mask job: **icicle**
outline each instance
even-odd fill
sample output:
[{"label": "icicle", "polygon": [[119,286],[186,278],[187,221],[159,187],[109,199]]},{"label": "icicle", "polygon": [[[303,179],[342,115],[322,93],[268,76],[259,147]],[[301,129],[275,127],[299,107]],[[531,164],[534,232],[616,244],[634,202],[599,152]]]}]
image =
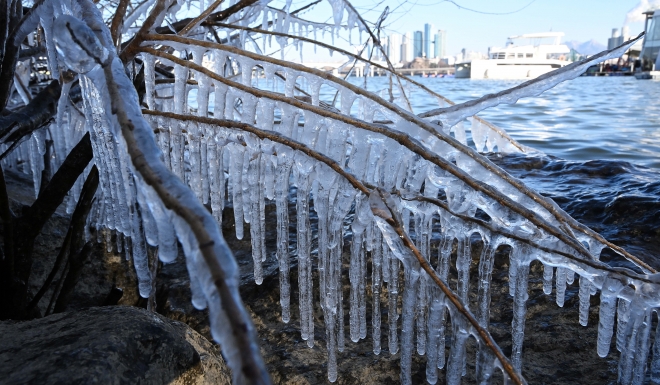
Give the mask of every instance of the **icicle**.
[{"label": "icicle", "polygon": [[[619,383],[623,385],[641,385],[644,380],[649,349],[649,335],[651,324],[651,311],[644,308],[643,299],[635,298],[630,306],[629,315],[629,322],[625,332],[625,342],[622,349],[618,367]],[[636,292],[636,297],[640,294]]]},{"label": "icicle", "polygon": [[[426,333],[427,343],[427,348],[426,352],[427,356],[426,371],[426,379],[429,384],[435,384],[438,379],[438,372],[437,367],[439,343],[439,331],[443,322],[441,318],[442,313],[441,311],[445,306],[444,301],[444,296],[438,287],[432,282],[428,282],[429,290],[430,304],[429,308],[427,334]],[[444,350],[444,343],[441,348]]]},{"label": "icicle", "polygon": [[[492,379],[496,366],[496,358],[491,349],[487,346],[481,341],[479,341],[478,353],[476,363],[476,383],[481,384],[488,384],[492,383]],[[508,375],[505,373],[503,373],[505,379],[505,383],[508,382]]]},{"label": "icicle", "polygon": [[349,277],[351,286],[350,297],[350,330],[351,340],[356,342],[360,339],[366,338],[367,331],[366,324],[366,269],[365,242],[366,230],[372,227],[372,215],[367,198],[363,195],[358,195],[355,201],[355,215],[351,227],[353,234],[353,240],[351,246],[351,256],[349,272]]},{"label": "icicle", "polygon": [[[445,233],[442,237],[442,241],[438,249],[439,258],[438,265],[438,276],[445,282],[447,282],[449,271],[449,266],[454,237]],[[446,330],[445,321],[446,306],[440,309],[440,327],[438,330],[438,353],[437,366],[439,370],[445,367],[445,328]]]},{"label": "icicle", "polygon": [[190,170],[188,176],[188,184],[195,194],[198,200],[202,201],[202,178],[201,145],[200,137],[201,133],[200,125],[195,122],[189,122],[187,129],[187,150],[190,167]]},{"label": "icicle", "polygon": [[[478,323],[485,328],[488,328],[490,319],[491,285],[492,272],[494,263],[494,257],[497,247],[496,243],[490,243],[484,238],[484,243],[479,260],[479,274],[477,300],[477,309],[476,318]],[[492,353],[489,348],[480,342],[477,354],[476,370],[477,382],[481,384],[487,381],[492,375],[494,358]]]},{"label": "icicle", "polygon": [[149,109],[154,110],[156,109],[155,98],[155,61],[153,56],[149,54],[143,53],[142,54],[143,63],[144,67],[145,89],[145,101]]},{"label": "icicle", "polygon": [[567,269],[566,272],[566,282],[569,286],[570,285],[574,283],[575,276],[575,272],[569,269]]},{"label": "icicle", "polygon": [[543,274],[543,290],[546,295],[550,295],[552,292],[552,282],[554,269],[551,265],[543,264],[544,269]]},{"label": "icicle", "polygon": [[556,282],[556,302],[558,306],[563,307],[564,303],[566,286],[566,272],[567,268],[561,267],[557,267]]},{"label": "icicle", "polygon": [[249,194],[247,198],[244,194],[244,199],[248,198],[250,202],[249,210],[245,214],[251,216],[250,223],[250,233],[251,241],[255,283],[260,286],[263,281],[263,272],[262,263],[265,258],[265,246],[263,242],[265,234],[262,232],[264,223],[261,219],[262,207],[264,202],[261,196],[263,189],[260,182],[261,168],[261,157],[259,153],[249,162],[247,177],[247,183],[249,187]]},{"label": "icicle", "polygon": [[207,154],[208,176],[211,205],[212,212],[217,222],[221,224],[222,222],[222,212],[224,207],[225,193],[225,182],[223,156],[223,148],[216,138],[211,134],[207,143]]},{"label": "icicle", "polygon": [[522,351],[523,345],[526,310],[526,302],[528,298],[528,285],[529,263],[526,259],[528,251],[527,247],[519,245],[516,249],[512,250],[512,254],[518,254],[512,262],[512,265],[517,263],[516,288],[514,299],[512,329],[512,348],[511,361],[514,368],[519,374],[522,370]]},{"label": "icicle", "polygon": [[279,263],[280,301],[282,312],[282,320],[287,324],[290,320],[290,292],[289,263],[289,221],[288,206],[289,178],[291,171],[292,164],[291,153],[284,148],[280,148],[278,152],[278,163],[276,171],[275,191],[275,195],[277,219],[277,256]]},{"label": "icicle", "polygon": [[349,277],[351,286],[349,316],[349,327],[350,337],[353,342],[357,342],[361,339],[360,332],[360,303],[364,301],[363,297],[364,293],[360,291],[360,284],[366,271],[361,271],[362,263],[364,257],[363,236],[363,231],[357,233],[354,227],[353,232],[353,239],[351,245],[351,255],[349,271]]},{"label": "icicle", "polygon": [[415,300],[417,293],[420,275],[418,262],[414,261],[410,266],[404,267],[404,287],[402,303],[402,320],[401,343],[401,383],[405,385],[412,384],[411,371],[413,344],[413,339]]},{"label": "icicle", "polygon": [[597,352],[600,357],[606,357],[609,352],[613,330],[615,311],[617,296],[622,287],[622,283],[618,280],[607,277],[602,285],[601,296],[597,345]]},{"label": "icicle", "polygon": [[399,316],[397,310],[397,306],[399,290],[398,281],[399,283],[400,262],[395,256],[389,256],[390,274],[388,285],[388,315],[389,331],[388,344],[390,354],[396,354],[398,351],[398,320]]},{"label": "icicle", "polygon": [[381,243],[382,236],[380,232],[376,230],[374,233],[373,247],[371,251],[372,263],[372,296],[373,300],[372,319],[372,326],[373,350],[376,355],[380,354],[381,348],[381,326],[380,303],[381,276],[382,254],[382,249],[376,245]]},{"label": "icicle", "polygon": [[[652,359],[650,367],[650,376],[651,384],[656,384],[660,383],[660,321],[656,327],[655,336],[652,351],[653,352]],[[657,315],[657,308],[656,313]]]},{"label": "icicle", "polygon": [[232,202],[235,222],[236,236],[239,240],[243,238],[243,223],[244,219],[243,212],[243,204],[242,183],[244,151],[243,146],[232,144],[228,145],[230,156],[229,174],[232,192]]},{"label": "icicle", "polygon": [[452,324],[452,342],[450,352],[450,356],[448,360],[446,374],[446,385],[459,385],[462,377],[466,354],[465,347],[469,336],[468,327],[463,316],[453,313],[452,314],[451,320]]},{"label": "icicle", "polygon": [[469,273],[471,262],[471,252],[469,236],[458,237],[458,242],[456,267],[458,271],[458,283],[457,293],[459,297],[467,306],[468,302],[469,282]]},{"label": "icicle", "polygon": [[619,298],[617,305],[617,319],[616,342],[616,347],[619,352],[622,352],[626,343],[625,340],[625,334],[629,317],[629,313],[630,301],[623,298]]},{"label": "icicle", "polygon": [[150,296],[152,288],[151,280],[152,280],[149,264],[146,246],[144,240],[141,223],[138,215],[134,213],[133,218],[131,238],[132,250],[132,256],[138,279],[138,285],[140,296],[147,299]]},{"label": "icicle", "polygon": [[589,315],[590,299],[591,283],[586,277],[580,276],[579,289],[579,323],[583,326],[587,326],[588,322]]},{"label": "icicle", "polygon": [[301,336],[303,340],[306,340],[309,347],[313,347],[314,343],[314,333],[312,299],[312,277],[311,248],[311,238],[309,218],[309,195],[311,187],[311,175],[314,163],[307,156],[300,154],[296,154],[297,176],[297,205],[296,209],[297,213],[298,251],[298,271],[301,323]]}]

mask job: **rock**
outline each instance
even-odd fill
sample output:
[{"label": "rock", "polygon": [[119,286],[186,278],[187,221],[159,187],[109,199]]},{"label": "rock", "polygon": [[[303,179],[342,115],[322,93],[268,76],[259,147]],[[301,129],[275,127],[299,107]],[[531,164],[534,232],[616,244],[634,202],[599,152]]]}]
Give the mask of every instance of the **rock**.
[{"label": "rock", "polygon": [[230,384],[231,378],[229,371],[215,346],[186,325],[142,309],[124,306],[111,306],[57,314],[44,318],[22,322],[0,322],[0,375],[3,384],[172,384],[180,385]]},{"label": "rock", "polygon": [[[72,294],[67,311],[82,309],[95,306],[101,306],[114,286],[123,289],[123,295],[119,302],[120,305],[134,305],[138,302],[139,296],[137,286],[137,279],[131,257],[127,258],[125,252],[117,252],[117,242],[116,235],[108,231],[102,231],[99,238],[102,242],[96,244],[91,256],[87,260],[82,270],[81,276]],[[70,223],[70,216],[65,211],[66,200],[46,222],[41,232],[35,240],[32,269],[29,281],[29,297],[35,296],[53,267]],[[31,176],[12,170],[5,170],[5,175],[11,208],[16,213],[20,213],[24,207],[31,205],[35,199]],[[39,303],[40,314],[45,314],[54,289],[58,286],[61,276],[58,272],[51,286]]]}]

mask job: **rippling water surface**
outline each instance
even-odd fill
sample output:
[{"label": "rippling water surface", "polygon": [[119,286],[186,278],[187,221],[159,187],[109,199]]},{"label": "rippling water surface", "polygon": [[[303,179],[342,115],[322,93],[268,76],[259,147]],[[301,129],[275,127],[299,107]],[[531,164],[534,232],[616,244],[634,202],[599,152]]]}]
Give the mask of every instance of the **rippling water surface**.
[{"label": "rippling water surface", "polygon": [[[522,99],[514,105],[503,105],[483,111],[480,116],[503,128],[519,142],[563,159],[580,161],[593,160],[623,160],[639,165],[660,169],[660,82],[646,80],[641,82],[632,77],[582,77],[563,83],[537,97]],[[414,77],[414,79],[457,103],[463,102],[518,85],[522,81],[500,80],[476,80]],[[417,113],[438,107],[436,100],[422,92],[413,92],[410,100]],[[382,91],[387,87],[386,78],[368,78],[368,88],[373,91]],[[350,78],[351,82],[362,85],[362,79]]]},{"label": "rippling water surface", "polygon": [[[650,81],[639,81],[632,77],[581,77],[572,81],[563,83],[537,97],[521,99],[516,105],[502,105],[485,111],[479,115],[503,128],[518,141],[552,155],[569,160],[623,160],[636,164],[660,169],[660,82]],[[518,81],[418,78],[423,84],[458,103],[518,85]],[[420,111],[430,108],[433,101],[419,93],[414,93],[411,101]]]},{"label": "rippling water surface", "polygon": [[[504,129],[518,141],[545,153],[533,155],[512,155],[490,154],[490,159],[544,195],[551,197],[573,217],[641,257],[656,268],[660,268],[660,82],[638,80],[628,77],[583,77],[561,84],[538,97],[522,99],[516,105],[503,105],[481,112],[480,116]],[[515,86],[520,81],[477,80],[430,78],[415,77],[424,85],[458,103]],[[438,107],[436,101],[420,92],[413,92],[411,99],[415,113]],[[384,78],[369,78],[368,83],[370,90],[386,92],[387,85]],[[627,265],[619,258],[610,261],[614,265]],[[606,250],[603,259],[611,258],[613,253]]]}]

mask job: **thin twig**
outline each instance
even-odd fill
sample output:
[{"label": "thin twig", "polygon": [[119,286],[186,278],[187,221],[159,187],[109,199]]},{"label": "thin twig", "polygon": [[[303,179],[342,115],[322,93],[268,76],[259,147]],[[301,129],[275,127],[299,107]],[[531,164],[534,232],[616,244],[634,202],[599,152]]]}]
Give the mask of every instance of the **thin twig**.
[{"label": "thin twig", "polygon": [[224,0],[215,0],[213,4],[212,4],[198,16],[192,20],[183,28],[177,32],[177,35],[182,36],[186,36],[189,31],[196,27],[210,15]]},{"label": "thin twig", "polygon": [[110,29],[112,40],[116,47],[119,48],[121,45],[121,31],[123,26],[123,22],[127,9],[130,0],[120,0],[113,17]]},{"label": "thin twig", "polygon": [[[260,0],[241,0],[233,5],[223,10],[216,13],[212,14],[207,17],[207,21],[220,21],[224,20],[230,16],[239,12],[245,8],[250,6],[258,2]],[[186,26],[194,18],[186,18],[175,23],[170,26],[156,28],[156,32],[160,34],[173,34]]]},{"label": "thin twig", "polygon": [[140,29],[127,44],[122,51],[119,56],[123,63],[127,63],[132,60],[133,60],[138,51],[140,46],[144,40],[144,38],[151,30],[156,22],[161,19],[163,13],[166,12],[172,0],[156,0],[156,3],[150,14],[144,22]]}]

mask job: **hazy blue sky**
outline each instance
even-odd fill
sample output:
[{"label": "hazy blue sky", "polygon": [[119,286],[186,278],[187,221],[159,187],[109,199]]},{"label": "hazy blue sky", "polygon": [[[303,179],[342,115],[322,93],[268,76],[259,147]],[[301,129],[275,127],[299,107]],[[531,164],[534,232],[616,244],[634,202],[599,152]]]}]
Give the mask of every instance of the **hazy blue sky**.
[{"label": "hazy blue sky", "polygon": [[[387,31],[403,33],[407,31],[423,30],[424,23],[433,23],[436,29],[443,29],[447,31],[447,54],[457,54],[463,47],[468,50],[486,52],[489,46],[503,46],[508,36],[529,33],[552,31],[560,31],[565,33],[564,41],[576,40],[582,42],[594,39],[603,44],[607,44],[607,38],[611,36],[612,28],[621,28],[626,18],[627,13],[640,4],[640,0],[454,0],[456,4],[476,11],[458,8],[453,2],[437,0],[417,0],[405,2],[389,0],[380,1],[372,0],[353,0],[353,4],[371,21],[375,20],[385,7],[389,6],[392,12],[386,21]],[[321,3],[307,13],[302,17],[319,20],[325,19],[330,22],[331,11],[329,5]],[[631,35],[635,35],[643,30],[643,22],[629,23]],[[296,9],[307,2],[295,0],[291,9]],[[484,13],[508,13],[514,13],[497,15]]]}]

